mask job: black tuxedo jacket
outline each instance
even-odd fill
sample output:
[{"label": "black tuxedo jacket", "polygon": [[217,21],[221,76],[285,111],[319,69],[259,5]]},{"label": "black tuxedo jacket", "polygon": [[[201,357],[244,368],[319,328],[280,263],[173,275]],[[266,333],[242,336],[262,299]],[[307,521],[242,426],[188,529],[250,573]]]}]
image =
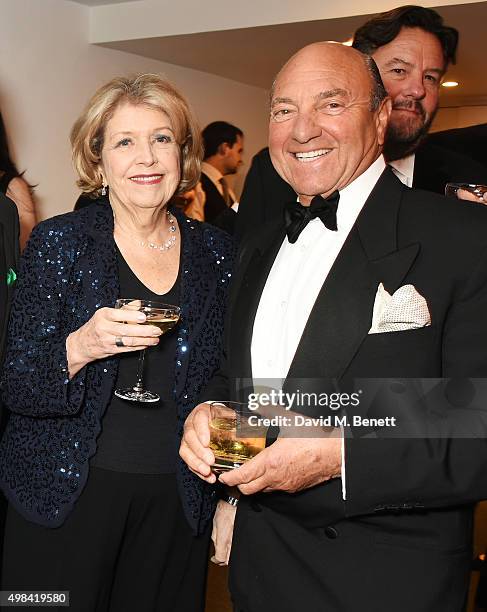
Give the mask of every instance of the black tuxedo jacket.
[{"label": "black tuxedo jacket", "polygon": [[467,127],[454,129],[433,133],[428,136],[428,142],[444,148],[449,149],[467,156],[475,160],[485,166],[487,166],[487,123]]},{"label": "black tuxedo jacket", "polygon": [[228,208],[223,197],[209,177],[203,172],[201,174],[201,185],[206,194],[205,211],[205,221],[211,223],[212,223],[217,216],[224,212]]},{"label": "black tuxedo jacket", "polygon": [[[467,588],[471,553],[472,502],[487,496],[487,428],[482,399],[459,396],[449,400],[441,385],[430,415],[429,438],[391,438],[374,432],[345,439],[346,501],[343,497],[340,478],[294,495],[282,493],[262,494],[243,499],[239,505],[231,561],[231,587],[237,610],[294,612],[303,609],[352,612],[361,609],[377,612],[461,612]],[[389,168],[385,170],[364,206],[318,296],[290,368],[288,378],[336,379],[340,383],[362,377],[402,379],[405,383],[387,385],[383,391],[386,407],[413,408],[407,378],[487,377],[487,208],[404,187]],[[281,224],[273,222],[261,228],[243,244],[229,308],[224,367],[205,392],[206,398],[231,397],[234,380],[251,378],[250,346],[254,319],[263,287],[285,233]],[[391,295],[402,285],[412,284],[428,303],[432,324],[421,329],[369,335],[377,287],[382,282]],[[475,421],[475,439],[450,439],[448,433],[464,417]],[[451,411],[452,403],[466,412]]]},{"label": "black tuxedo jacket", "polygon": [[[267,147],[255,155],[245,181],[236,222],[235,235],[239,239],[266,223],[276,219],[281,219],[285,203],[296,199],[295,191],[278,175],[272,164]],[[477,161],[457,152],[442,148],[426,140],[416,152],[413,180],[413,187],[443,194],[446,182],[463,182],[487,184],[487,167]]]},{"label": "black tuxedo jacket", "polygon": [[14,287],[14,274],[8,272],[11,271],[16,273],[19,253],[19,222],[16,205],[4,195],[0,193],[0,357],[2,365],[3,363],[3,355],[11,300]]},{"label": "black tuxedo jacket", "polygon": [[487,184],[487,166],[457,150],[453,150],[439,146],[432,139],[428,139],[416,151],[413,181],[413,187],[444,194],[445,184],[449,182],[461,182]]}]

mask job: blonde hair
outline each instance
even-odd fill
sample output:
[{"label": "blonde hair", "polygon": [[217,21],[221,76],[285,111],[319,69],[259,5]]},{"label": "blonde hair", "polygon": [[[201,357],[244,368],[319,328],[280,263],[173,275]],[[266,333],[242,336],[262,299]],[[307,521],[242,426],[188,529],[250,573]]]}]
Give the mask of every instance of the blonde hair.
[{"label": "blonde hair", "polygon": [[97,90],[72,128],[70,137],[73,163],[78,176],[77,184],[83,193],[91,194],[95,197],[99,194],[103,184],[103,178],[99,167],[104,141],[105,128],[116,110],[123,103],[148,106],[166,113],[170,119],[180,151],[181,159],[181,178],[175,196],[194,188],[199,179],[201,161],[203,153],[200,129],[192,111],[184,97],[167,81],[155,74],[138,74],[131,77],[116,77]]}]

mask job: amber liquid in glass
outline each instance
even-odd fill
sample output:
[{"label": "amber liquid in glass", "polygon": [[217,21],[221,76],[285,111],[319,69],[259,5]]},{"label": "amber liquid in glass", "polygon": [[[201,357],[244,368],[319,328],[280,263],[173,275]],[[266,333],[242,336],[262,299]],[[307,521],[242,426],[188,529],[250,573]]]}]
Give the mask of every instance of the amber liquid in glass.
[{"label": "amber liquid in glass", "polygon": [[212,470],[218,473],[238,467],[243,463],[253,457],[265,448],[265,436],[259,437],[242,437],[237,431],[237,418],[220,417],[212,419],[210,423],[210,447],[213,451],[215,456],[215,463]]},{"label": "amber liquid in glass", "polygon": [[146,321],[142,324],[147,325],[153,325],[159,328],[163,334],[165,333],[175,326],[179,319],[179,315],[174,315],[173,317],[155,312],[146,312]]}]

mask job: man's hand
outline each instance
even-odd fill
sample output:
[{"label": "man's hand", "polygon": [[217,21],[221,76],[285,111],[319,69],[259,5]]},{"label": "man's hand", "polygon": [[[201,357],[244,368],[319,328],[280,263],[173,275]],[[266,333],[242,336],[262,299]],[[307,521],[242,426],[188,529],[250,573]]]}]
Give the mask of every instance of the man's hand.
[{"label": "man's hand", "polygon": [[240,467],[236,469],[221,475],[219,480],[229,486],[237,486],[242,493],[247,495],[259,492],[283,491],[293,493],[316,485],[335,477],[341,477],[341,449],[342,441],[340,437],[320,438],[281,438]]},{"label": "man's hand", "polygon": [[237,508],[223,500],[219,500],[213,520],[213,528],[211,538],[214,544],[215,550],[215,554],[210,560],[217,565],[228,565],[231,550],[235,517]]},{"label": "man's hand", "polygon": [[458,189],[457,194],[457,198],[472,201],[483,204],[487,204],[487,192],[483,194],[483,197],[477,196],[469,191],[462,189]]},{"label": "man's hand", "polygon": [[210,405],[205,402],[196,406],[186,419],[183,436],[179,452],[180,456],[186,463],[191,471],[207,482],[212,483],[216,483],[216,477],[211,471],[211,467],[215,461],[214,455],[209,447],[210,439],[210,431],[209,427],[210,415]]}]

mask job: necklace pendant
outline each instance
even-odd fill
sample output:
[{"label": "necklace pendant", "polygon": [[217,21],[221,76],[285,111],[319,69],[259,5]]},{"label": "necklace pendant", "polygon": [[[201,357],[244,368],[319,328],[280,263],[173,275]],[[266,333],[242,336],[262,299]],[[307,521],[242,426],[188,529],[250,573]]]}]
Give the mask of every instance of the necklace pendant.
[{"label": "necklace pendant", "polygon": [[173,247],[176,243],[176,233],[177,229],[175,223],[175,219],[168,210],[167,213],[167,218],[170,225],[168,229],[169,233],[169,238],[162,244],[158,244],[151,242],[139,241],[139,245],[143,247],[147,247],[154,250],[158,251],[161,253],[168,250]]}]

